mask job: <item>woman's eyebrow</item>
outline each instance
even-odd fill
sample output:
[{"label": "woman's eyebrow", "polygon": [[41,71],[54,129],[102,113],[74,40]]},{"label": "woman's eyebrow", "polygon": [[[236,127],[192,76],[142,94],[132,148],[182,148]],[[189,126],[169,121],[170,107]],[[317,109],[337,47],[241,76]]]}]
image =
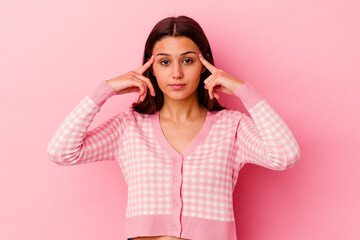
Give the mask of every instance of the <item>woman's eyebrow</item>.
[{"label": "woman's eyebrow", "polygon": [[[188,51],[180,54],[181,56],[184,55],[191,53],[197,54],[193,51]],[[161,55],[170,56],[170,54],[166,53],[160,53],[155,56],[157,56]]]}]

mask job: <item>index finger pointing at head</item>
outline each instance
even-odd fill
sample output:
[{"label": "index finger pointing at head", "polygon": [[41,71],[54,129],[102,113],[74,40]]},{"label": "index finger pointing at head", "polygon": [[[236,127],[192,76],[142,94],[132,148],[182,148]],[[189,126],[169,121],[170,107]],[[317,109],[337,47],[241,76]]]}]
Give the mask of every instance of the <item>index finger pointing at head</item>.
[{"label": "index finger pointing at head", "polygon": [[200,52],[199,57],[200,60],[206,68],[212,73],[213,73],[217,70],[218,70],[215,66],[208,62],[201,54]]},{"label": "index finger pointing at head", "polygon": [[146,71],[146,69],[150,67],[153,62],[154,58],[153,55],[151,57],[146,63],[136,70],[134,71],[141,74]]}]

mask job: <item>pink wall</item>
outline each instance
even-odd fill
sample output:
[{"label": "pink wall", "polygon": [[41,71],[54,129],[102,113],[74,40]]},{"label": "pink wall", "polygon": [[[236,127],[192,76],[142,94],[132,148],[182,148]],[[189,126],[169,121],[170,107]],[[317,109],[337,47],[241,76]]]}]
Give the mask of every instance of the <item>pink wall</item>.
[{"label": "pink wall", "polygon": [[[297,139],[301,150],[301,159],[294,168],[280,172],[253,165],[246,165],[240,173],[234,195],[238,238],[248,240],[360,239],[360,190],[359,120],[360,114],[360,28],[359,1],[284,0],[260,1],[220,1],[89,1],[12,0],[0,2],[0,63],[1,84],[0,93],[1,127],[0,142],[2,164],[0,170],[0,239],[62,240],[67,239],[122,239],[123,234],[127,189],[119,167],[114,161],[67,167],[62,167],[49,161],[46,155],[47,144],[63,119],[100,80],[114,77],[140,66],[146,38],[154,24],[164,17],[185,14],[198,21],[208,36],[214,53],[215,65],[245,81],[251,82],[286,121]],[[115,96],[107,101],[96,117],[90,129],[119,111],[136,99],[137,93]],[[232,97],[222,94],[220,100],[223,105],[243,111],[243,106],[230,104]]]}]

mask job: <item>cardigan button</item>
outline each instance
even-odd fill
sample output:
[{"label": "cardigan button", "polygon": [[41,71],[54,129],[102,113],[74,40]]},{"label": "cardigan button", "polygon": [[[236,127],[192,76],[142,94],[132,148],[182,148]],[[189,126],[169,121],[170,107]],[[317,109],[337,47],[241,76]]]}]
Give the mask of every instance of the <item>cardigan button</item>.
[{"label": "cardigan button", "polygon": [[179,181],[179,178],[177,177],[175,177],[175,181]]},{"label": "cardigan button", "polygon": [[176,207],[180,204],[176,201],[175,204]]},{"label": "cardigan button", "polygon": [[178,226],[174,226],[174,230],[177,231],[178,230]]}]

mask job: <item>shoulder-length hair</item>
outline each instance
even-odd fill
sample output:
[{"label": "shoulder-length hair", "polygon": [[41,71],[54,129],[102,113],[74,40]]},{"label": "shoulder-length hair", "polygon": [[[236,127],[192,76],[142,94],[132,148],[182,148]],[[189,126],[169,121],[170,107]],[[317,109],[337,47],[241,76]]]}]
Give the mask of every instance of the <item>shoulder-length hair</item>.
[{"label": "shoulder-length hair", "polygon": [[[158,22],[151,31],[146,42],[143,59],[143,63],[144,65],[151,56],[153,48],[156,42],[167,36],[177,37],[178,36],[184,36],[189,38],[197,45],[205,59],[209,62],[214,65],[213,57],[210,45],[204,32],[200,26],[196,21],[189,17],[183,15],[176,17],[168,17]],[[152,114],[161,109],[164,101],[164,97],[162,92],[157,83],[156,78],[152,73],[152,66],[143,73],[145,77],[149,78],[155,90],[156,95],[152,96],[148,88],[146,96],[143,102],[139,102],[140,96],[139,97],[138,102],[134,102],[131,107],[136,112],[148,114]],[[201,75],[199,84],[197,88],[197,92],[199,104],[203,105],[205,107],[210,111],[226,109],[226,107],[221,106],[215,97],[211,100],[209,95],[208,90],[204,88],[204,80],[212,74],[207,68]]]}]

